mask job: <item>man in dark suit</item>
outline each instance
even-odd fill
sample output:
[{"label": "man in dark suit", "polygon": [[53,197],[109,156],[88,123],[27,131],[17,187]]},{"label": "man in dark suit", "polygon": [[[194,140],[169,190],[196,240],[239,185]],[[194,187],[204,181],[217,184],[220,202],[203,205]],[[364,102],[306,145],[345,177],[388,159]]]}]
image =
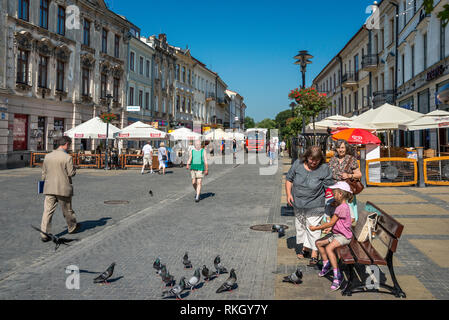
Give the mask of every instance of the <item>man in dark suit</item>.
[{"label": "man in dark suit", "polygon": [[[72,202],[73,190],[71,177],[75,176],[76,171],[73,165],[73,158],[67,152],[71,144],[71,138],[64,136],[58,141],[58,148],[45,156],[42,169],[42,180],[44,180],[44,192],[45,196],[44,209],[41,225],[41,230],[47,233],[50,233],[52,217],[59,202],[68,226],[68,234],[76,233],[79,229],[79,224],[77,223],[75,214],[72,208]],[[41,233],[41,240],[45,242],[49,241],[49,238]]]}]

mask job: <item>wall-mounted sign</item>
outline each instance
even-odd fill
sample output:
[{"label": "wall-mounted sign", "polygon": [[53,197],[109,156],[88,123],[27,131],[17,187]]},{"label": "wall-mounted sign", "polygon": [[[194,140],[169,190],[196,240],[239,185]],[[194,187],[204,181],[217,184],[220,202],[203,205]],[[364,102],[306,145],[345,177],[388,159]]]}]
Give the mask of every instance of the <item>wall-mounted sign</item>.
[{"label": "wall-mounted sign", "polygon": [[441,76],[444,72],[446,68],[442,65],[439,66],[427,73],[427,81],[431,81]]},{"label": "wall-mounted sign", "polygon": [[131,112],[138,112],[142,109],[141,108],[140,106],[127,106],[126,109],[126,111]]}]

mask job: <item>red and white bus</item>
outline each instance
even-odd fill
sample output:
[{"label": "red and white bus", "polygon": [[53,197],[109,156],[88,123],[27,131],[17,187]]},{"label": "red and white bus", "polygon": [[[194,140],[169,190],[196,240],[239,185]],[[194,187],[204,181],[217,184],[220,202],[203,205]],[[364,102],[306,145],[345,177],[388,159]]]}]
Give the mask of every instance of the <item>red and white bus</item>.
[{"label": "red and white bus", "polygon": [[246,151],[249,152],[261,152],[265,150],[266,141],[266,137],[268,129],[260,128],[250,128],[252,129],[247,129],[245,133],[246,139]]}]

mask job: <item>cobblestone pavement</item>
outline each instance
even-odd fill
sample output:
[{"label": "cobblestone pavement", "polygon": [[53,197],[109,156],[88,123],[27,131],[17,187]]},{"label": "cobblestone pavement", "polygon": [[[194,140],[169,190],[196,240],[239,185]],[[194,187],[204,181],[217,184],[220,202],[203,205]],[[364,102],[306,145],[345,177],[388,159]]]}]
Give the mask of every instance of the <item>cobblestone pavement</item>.
[{"label": "cobblestone pavement", "polygon": [[[384,210],[404,225],[404,230],[399,242],[397,251],[394,256],[395,273],[402,288],[407,295],[407,299],[449,299],[449,187],[430,187],[424,188],[406,187],[397,188],[367,187],[357,198],[358,206],[369,200]],[[371,300],[396,299],[394,296],[374,293],[361,293],[355,294],[351,297],[343,297],[340,292],[330,292],[330,281],[317,276],[318,271],[313,268],[307,267],[308,260],[297,260],[294,247],[295,240],[294,217],[291,212],[286,206],[286,199],[284,187],[282,186],[281,215],[275,217],[274,222],[287,224],[289,228],[284,239],[279,239],[277,254],[277,272],[275,299],[340,299],[347,300],[356,299]],[[304,271],[304,283],[299,286],[290,285],[282,282],[282,277],[293,272],[298,265]],[[291,166],[291,160],[284,157],[282,185],[285,181],[285,174]],[[387,284],[391,284],[388,269],[381,265],[381,277],[386,277]]]},{"label": "cobblestone pavement", "polygon": [[[69,247],[61,246],[55,253],[53,244],[39,242],[39,233],[31,229],[30,224],[39,226],[43,208],[43,197],[36,194],[36,183],[40,175],[40,168],[26,168],[0,171],[0,185],[7,186],[1,194],[0,240],[3,244],[0,249],[0,299],[160,299],[162,290],[160,278],[151,266],[158,255],[178,281],[181,276],[191,277],[193,270],[183,270],[182,257],[187,250],[195,268],[204,264],[213,269],[213,260],[217,253],[221,255],[223,264],[228,268],[235,268],[238,278],[238,289],[230,293],[216,294],[216,290],[228,276],[224,275],[203,285],[201,289],[189,294],[185,299],[274,299],[277,238],[269,232],[259,232],[248,229],[252,225],[265,223],[279,210],[281,170],[274,175],[259,175],[259,165],[239,164],[221,165],[213,164],[203,187],[204,198],[199,204],[194,203],[194,191],[190,183],[190,174],[186,169],[170,168],[166,176],[142,174],[136,170],[117,171],[79,170],[74,180],[75,196],[73,200],[73,207],[82,226],[81,233],[67,237],[82,239]],[[80,267],[80,290],[66,290],[66,268],[69,264]],[[117,265],[110,285],[94,285],[92,279],[114,261]],[[53,219],[53,232],[63,236],[66,232],[65,222],[59,207]],[[129,200],[129,205],[105,205],[104,200]],[[148,196],[150,188],[155,197]]]}]

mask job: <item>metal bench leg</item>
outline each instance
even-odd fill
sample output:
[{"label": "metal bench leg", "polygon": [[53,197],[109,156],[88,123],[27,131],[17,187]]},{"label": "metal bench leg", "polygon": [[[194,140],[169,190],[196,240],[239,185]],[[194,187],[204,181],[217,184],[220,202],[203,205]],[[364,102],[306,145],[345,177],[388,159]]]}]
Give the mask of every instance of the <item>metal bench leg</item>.
[{"label": "metal bench leg", "polygon": [[390,274],[392,280],[394,285],[393,292],[397,298],[403,297],[401,298],[406,298],[406,294],[402,291],[396,278],[395,275],[393,267],[393,252],[389,250],[386,258],[387,264]]},{"label": "metal bench leg", "polygon": [[342,295],[345,296],[352,296],[352,286],[354,275],[354,264],[348,264],[350,265],[345,265],[345,268],[349,274],[348,277],[348,281],[345,288],[342,291]]}]

